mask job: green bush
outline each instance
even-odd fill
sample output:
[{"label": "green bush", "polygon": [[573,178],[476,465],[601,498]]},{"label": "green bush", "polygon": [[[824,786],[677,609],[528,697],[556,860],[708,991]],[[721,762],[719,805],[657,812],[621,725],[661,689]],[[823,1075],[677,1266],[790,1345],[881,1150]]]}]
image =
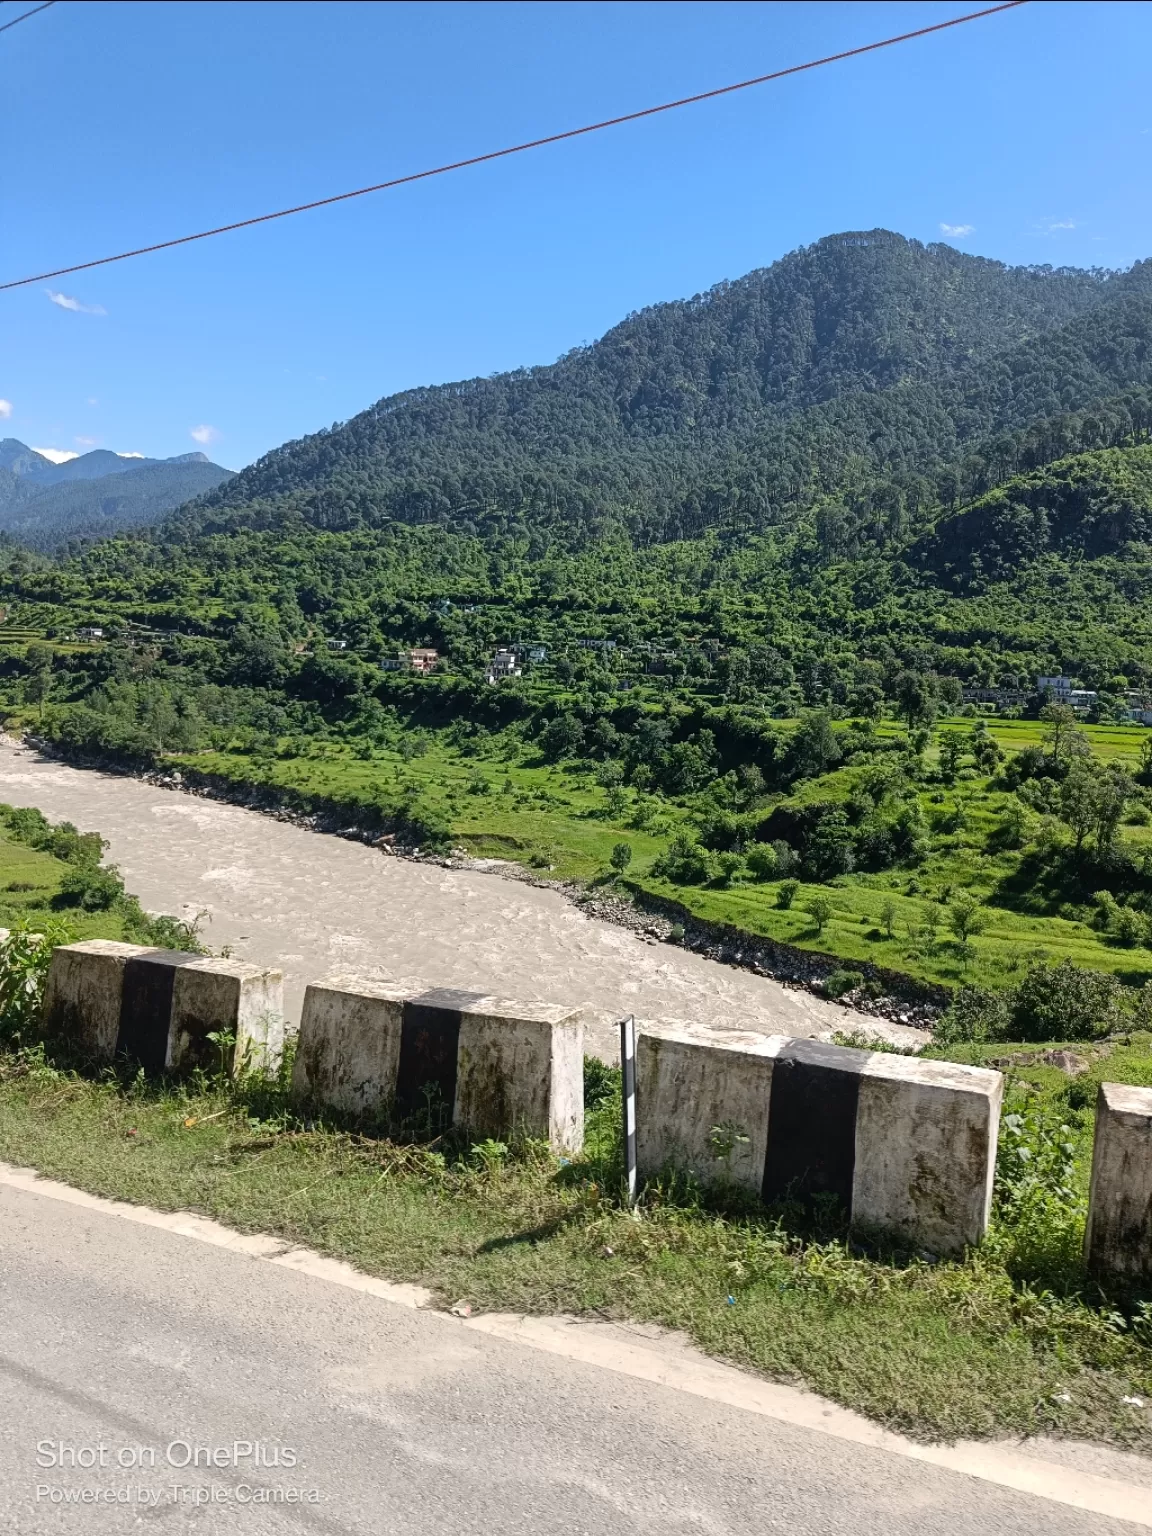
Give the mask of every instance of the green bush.
[{"label": "green bush", "polygon": [[726,851],[718,854],[715,859],[716,879],[717,883],[724,887],[730,887],[736,879],[744,870],[745,862],[742,855],[733,851]]},{"label": "green bush", "polygon": [[822,934],[826,924],[831,917],[834,909],[831,900],[822,894],[817,894],[808,901],[807,909],[813,920],[818,934]]},{"label": "green bush", "polygon": [[52,904],[59,907],[78,907],[86,911],[105,911],[115,906],[124,895],[123,881],[115,867],[81,865],[74,868],[62,879],[59,892]]},{"label": "green bush", "polygon": [[1054,965],[1042,962],[1031,967],[1012,995],[1011,1020],[1012,1038],[1024,1041],[1085,1040],[1102,1037],[1123,1023],[1121,1007],[1124,989],[1116,975],[1076,966],[1071,960],[1065,959]]},{"label": "green bush", "polygon": [[961,988],[932,1032],[936,1044],[1006,1040],[1030,1042],[1097,1039],[1123,1026],[1127,1017],[1123,1007],[1126,989],[1115,975],[1079,967],[1066,958],[1054,966],[1044,961],[1031,966],[1017,987],[998,993],[974,985]]},{"label": "green bush", "polygon": [[70,935],[60,930],[43,934],[16,929],[0,945],[0,1041],[7,1043],[32,1033],[39,1019],[43,991],[54,946],[68,941]]},{"label": "green bush", "polygon": [[748,869],[757,881],[769,881],[777,875],[779,868],[779,858],[775,847],[771,844],[757,842],[750,845],[746,850],[745,859]]},{"label": "green bush", "polygon": [[835,970],[825,977],[822,983],[823,990],[830,998],[838,998],[862,985],[864,981],[864,977],[860,972],[846,968]]},{"label": "green bush", "polygon": [[969,1042],[980,1042],[1008,1038],[1011,1018],[1008,995],[977,986],[964,986],[956,993],[950,1005],[933,1029],[933,1039],[935,1043],[946,1045]]},{"label": "green bush", "polygon": [[789,879],[781,882],[777,891],[777,905],[780,909],[787,910],[791,908],[800,888],[800,881]]},{"label": "green bush", "polygon": [[657,858],[652,867],[653,874],[671,881],[676,884],[702,884],[711,878],[713,873],[712,856],[686,833],[680,832],[673,840],[667,849]]}]

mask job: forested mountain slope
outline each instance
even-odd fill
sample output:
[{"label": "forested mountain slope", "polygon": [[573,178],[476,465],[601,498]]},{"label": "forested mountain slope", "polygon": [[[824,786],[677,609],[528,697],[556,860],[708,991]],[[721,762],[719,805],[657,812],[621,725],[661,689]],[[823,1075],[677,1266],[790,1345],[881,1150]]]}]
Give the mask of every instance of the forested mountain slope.
[{"label": "forested mountain slope", "polygon": [[0,532],[33,548],[52,549],[71,539],[92,539],[157,522],[164,514],[228,479],[232,474],[197,452],[160,460],[124,456],[101,449],[55,464],[13,438],[0,443]]},{"label": "forested mountain slope", "polygon": [[164,515],[198,495],[227,481],[231,472],[200,457],[196,459],[150,462],[95,479],[69,478],[43,486],[18,486],[5,500],[0,482],[0,531],[32,548],[53,549],[72,539],[94,539],[156,523]]},{"label": "forested mountain slope", "polygon": [[390,396],[346,423],[273,451],[180,518],[182,532],[302,517],[320,526],[347,527],[389,520],[481,524],[488,513],[586,533],[617,524],[646,539],[688,534],[735,515],[751,527],[769,526],[836,485],[858,457],[875,476],[935,473],[982,439],[1152,381],[1152,263],[1123,274],[1014,267],[882,231],[835,235],[692,300],[659,305],[628,318],[596,343],[547,366]]}]

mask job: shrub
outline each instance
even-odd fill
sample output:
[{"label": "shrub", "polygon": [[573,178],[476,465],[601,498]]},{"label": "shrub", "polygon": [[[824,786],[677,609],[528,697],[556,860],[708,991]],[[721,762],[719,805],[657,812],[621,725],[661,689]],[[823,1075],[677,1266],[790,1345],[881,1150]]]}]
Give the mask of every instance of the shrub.
[{"label": "shrub", "polygon": [[837,998],[856,989],[863,984],[864,978],[860,972],[849,969],[838,969],[833,971],[823,980],[822,987],[828,997]]},{"label": "shrub", "polygon": [[681,831],[653,864],[652,870],[655,875],[669,880],[676,884],[700,884],[712,877],[712,857],[686,833]]},{"label": "shrub", "polygon": [[631,863],[633,854],[631,846],[623,841],[613,846],[609,860],[611,867],[617,876],[622,875]]},{"label": "shrub", "polygon": [[43,991],[54,945],[68,941],[69,935],[62,932],[40,934],[16,929],[0,945],[0,1040],[10,1041],[29,1032],[38,1022]]},{"label": "shrub", "polygon": [[800,861],[798,855],[788,842],[782,839],[777,839],[770,844],[776,856],[777,862],[777,871],[780,876],[787,876],[796,868]]},{"label": "shrub", "polygon": [[764,843],[754,843],[746,850],[745,859],[748,869],[757,881],[768,881],[775,877],[779,868],[778,856],[773,845]]},{"label": "shrub", "polygon": [[790,909],[800,888],[800,881],[789,879],[781,882],[777,891],[777,906],[784,910]]},{"label": "shrub", "polygon": [[738,853],[731,851],[719,853],[715,859],[716,877],[718,883],[725,887],[731,886],[734,881],[744,869],[744,857]]},{"label": "shrub", "polygon": [[586,1111],[598,1108],[620,1092],[621,1082],[621,1070],[617,1067],[609,1066],[596,1057],[585,1055],[583,1059],[583,1098]]},{"label": "shrub", "polygon": [[1124,989],[1118,978],[1111,974],[1076,966],[1072,961],[1065,959],[1054,965],[1042,962],[1031,967],[1016,989],[1011,1005],[1013,1038],[1024,1041],[1085,1040],[1102,1037],[1122,1023],[1121,1003]]},{"label": "shrub", "polygon": [[946,1045],[969,1042],[980,1042],[1007,1038],[1010,1025],[1009,997],[978,986],[964,986],[956,993],[949,1007],[933,1028],[933,1039],[935,1043]]},{"label": "shrub", "polygon": [[61,882],[59,893],[52,904],[59,907],[78,907],[86,911],[109,910],[124,896],[124,887],[118,871],[113,867],[81,865],[71,869]]},{"label": "shrub", "polygon": [[1117,943],[1129,947],[1142,943],[1147,934],[1147,923],[1143,916],[1128,906],[1118,908],[1111,932]]}]

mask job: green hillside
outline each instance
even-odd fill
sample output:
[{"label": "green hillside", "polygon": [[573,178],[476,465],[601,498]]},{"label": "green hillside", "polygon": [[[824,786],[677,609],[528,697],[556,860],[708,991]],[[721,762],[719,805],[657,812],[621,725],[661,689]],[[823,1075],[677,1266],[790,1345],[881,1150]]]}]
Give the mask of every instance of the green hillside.
[{"label": "green hillside", "polygon": [[581,531],[617,523],[647,538],[693,533],[737,515],[750,527],[764,527],[833,486],[859,457],[870,472],[920,475],[942,467],[990,432],[1075,410],[1133,384],[1152,383],[1146,353],[1152,322],[1152,269],[1121,274],[1007,266],[879,230],[830,236],[764,269],[683,302],[664,304],[631,316],[592,346],[575,350],[549,366],[412,391],[383,400],[349,422],[273,451],[185,519],[199,530],[298,514],[316,525],[337,528],[397,520],[468,527],[496,515]]},{"label": "green hillside", "polygon": [[[1032,964],[1066,957],[1137,986],[1152,973],[1152,735],[1129,719],[1132,701],[1152,700],[1152,265],[1117,274],[1012,268],[876,232],[831,238],[693,301],[649,309],[552,367],[410,393],[269,456],[141,537],[115,537],[52,561],[12,546],[1,551],[0,705],[73,753],[139,762],[168,759],[444,848],[454,844],[678,904],[679,910],[778,941],[953,987],[976,978],[1009,993]],[[1061,674],[1094,696],[1080,719],[1047,713],[1035,679]],[[520,644],[519,675],[492,684],[484,674],[496,647]],[[394,669],[397,656],[415,645],[440,653],[431,676]]]}]

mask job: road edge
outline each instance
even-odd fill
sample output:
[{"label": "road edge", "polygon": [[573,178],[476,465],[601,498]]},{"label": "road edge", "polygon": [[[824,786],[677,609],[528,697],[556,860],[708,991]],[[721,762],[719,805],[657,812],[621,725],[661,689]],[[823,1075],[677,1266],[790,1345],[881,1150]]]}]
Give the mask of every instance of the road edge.
[{"label": "road edge", "polygon": [[432,1293],[422,1287],[385,1281],[315,1251],[266,1234],[245,1234],[189,1211],[168,1212],[98,1196],[0,1160],[0,1186],[148,1226],[371,1295],[408,1310],[430,1310],[445,1323],[719,1403],[800,1428],[945,1469],[1052,1502],[1152,1529],[1152,1488],[1030,1456],[1025,1443],[961,1441],[949,1445],[916,1443],[806,1390],[772,1382],[714,1360],[668,1336],[570,1318],[487,1313],[464,1317],[434,1307]]}]

